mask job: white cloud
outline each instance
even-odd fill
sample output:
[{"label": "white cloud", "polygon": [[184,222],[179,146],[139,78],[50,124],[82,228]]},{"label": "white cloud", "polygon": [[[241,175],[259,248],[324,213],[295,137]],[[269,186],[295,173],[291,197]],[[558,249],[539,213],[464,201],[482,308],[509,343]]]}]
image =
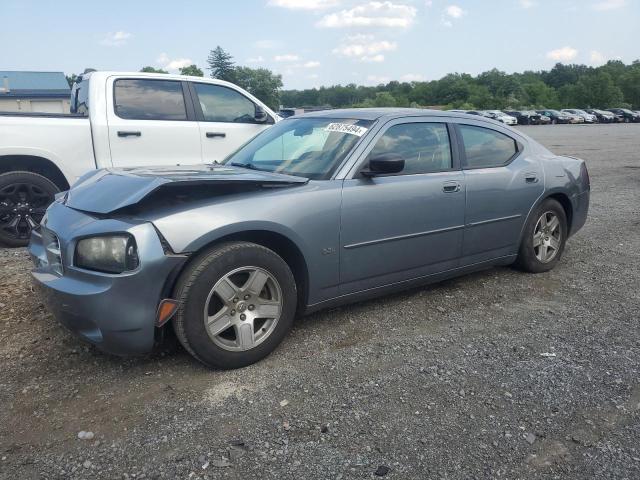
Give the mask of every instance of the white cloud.
[{"label": "white cloud", "polygon": [[605,11],[618,9],[627,6],[627,0],[603,0],[592,5],[592,8],[597,11]]},{"label": "white cloud", "polygon": [[413,24],[417,11],[415,7],[402,4],[397,4],[390,1],[370,1],[370,2],[358,5],[350,9],[344,10],[324,16],[316,25],[325,28],[375,27],[408,28]]},{"label": "white cloud", "polygon": [[262,40],[255,41],[253,45],[257,48],[260,49],[271,49],[276,48],[280,46],[280,42],[272,40],[264,39]]},{"label": "white cloud", "polygon": [[268,0],[268,6],[280,7],[295,10],[320,10],[337,6],[340,4],[339,0]]},{"label": "white cloud", "polygon": [[431,0],[425,0],[425,7],[430,8],[433,6],[433,1]]},{"label": "white cloud", "polygon": [[264,63],[265,60],[263,56],[259,55],[255,57],[250,57],[246,59],[246,63],[254,63],[252,64],[259,63]]},{"label": "white cloud", "polygon": [[567,62],[573,60],[577,56],[578,52],[576,49],[569,46],[564,47],[547,52],[546,56],[550,59],[559,62]]},{"label": "white cloud", "polygon": [[519,2],[521,7],[524,9],[529,9],[538,5],[536,1],[532,0],[520,0]]},{"label": "white cloud", "polygon": [[604,64],[606,60],[604,54],[598,51],[594,50],[590,52],[590,62],[595,65],[599,65]]},{"label": "white cloud", "polygon": [[299,56],[294,54],[284,54],[280,55],[276,55],[273,59],[277,62],[294,62],[299,60]]},{"label": "white cloud", "polygon": [[453,20],[459,19],[468,13],[460,7],[456,5],[450,5],[445,8],[441,18],[441,24],[446,27],[453,27]]},{"label": "white cloud", "polygon": [[360,34],[346,37],[342,45],[332,50],[332,53],[336,55],[351,58],[355,58],[361,61],[368,62],[382,62],[385,58],[382,53],[396,50],[397,43],[384,40],[376,40],[373,35],[366,35]]},{"label": "white cloud", "polygon": [[106,35],[100,43],[105,46],[112,46],[117,47],[125,45],[132,36],[132,34],[128,32],[122,31],[117,31],[115,32],[110,32],[106,34]]},{"label": "white cloud", "polygon": [[316,68],[320,66],[320,62],[318,61],[308,61],[301,65],[305,68]]},{"label": "white cloud", "polygon": [[310,79],[315,79],[319,78],[319,75],[314,73],[315,74],[311,74],[306,77]]},{"label": "white cloud", "polygon": [[445,13],[446,15],[452,18],[458,19],[465,15],[467,12],[460,7],[456,5],[451,5],[447,7],[446,6]]},{"label": "white cloud", "polygon": [[409,73],[400,77],[401,80],[405,82],[424,81],[425,77],[424,76],[420,74],[415,74]]},{"label": "white cloud", "polygon": [[182,68],[195,64],[190,58],[184,58],[172,59],[164,52],[160,54],[156,62],[163,68],[170,71],[177,71]]}]

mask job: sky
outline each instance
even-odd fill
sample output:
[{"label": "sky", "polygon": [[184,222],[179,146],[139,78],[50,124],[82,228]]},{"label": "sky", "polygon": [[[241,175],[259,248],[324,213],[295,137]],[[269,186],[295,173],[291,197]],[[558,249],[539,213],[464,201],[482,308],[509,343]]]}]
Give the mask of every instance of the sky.
[{"label": "sky", "polygon": [[556,62],[600,65],[611,59],[619,59],[627,63],[640,58],[640,0],[287,0],[183,1],[109,0],[66,3],[41,0],[0,0],[0,70],[35,70],[80,73],[87,67],[103,70],[134,71],[148,65],[176,72],[182,66],[194,63],[204,69],[209,51],[219,45],[231,54],[238,65],[268,68],[282,75],[285,89],[352,83],[374,85],[391,81],[433,80],[453,72],[476,74],[494,68],[510,72],[551,68]]}]

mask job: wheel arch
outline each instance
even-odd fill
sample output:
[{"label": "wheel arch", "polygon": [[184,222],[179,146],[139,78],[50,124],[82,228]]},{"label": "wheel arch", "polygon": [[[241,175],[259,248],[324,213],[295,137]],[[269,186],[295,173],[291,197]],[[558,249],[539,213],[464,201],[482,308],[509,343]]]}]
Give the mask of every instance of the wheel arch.
[{"label": "wheel arch", "polygon": [[522,225],[518,243],[518,247],[522,241],[522,236],[529,221],[529,220],[536,210],[538,206],[548,199],[553,199],[559,202],[565,213],[567,220],[567,232],[571,232],[571,230],[573,219],[573,205],[569,196],[567,193],[560,189],[556,189],[543,193],[532,206],[528,213],[526,218]]},{"label": "wheel arch", "polygon": [[14,154],[12,155],[4,155],[0,156],[0,174],[13,172],[24,171],[35,173],[41,175],[50,180],[62,191],[68,190],[70,186],[65,176],[55,163],[44,157],[33,155],[28,155]]},{"label": "wheel arch", "polygon": [[170,276],[164,289],[167,295],[171,294],[179,278],[188,266],[197,258],[199,254],[219,244],[230,242],[251,242],[270,249],[282,258],[287,264],[293,273],[297,290],[297,308],[298,312],[304,311],[307,304],[309,283],[309,273],[307,263],[300,247],[291,239],[281,233],[270,230],[255,229],[234,232],[221,236],[202,245],[198,249],[191,252],[187,261],[183,263],[179,269]]}]

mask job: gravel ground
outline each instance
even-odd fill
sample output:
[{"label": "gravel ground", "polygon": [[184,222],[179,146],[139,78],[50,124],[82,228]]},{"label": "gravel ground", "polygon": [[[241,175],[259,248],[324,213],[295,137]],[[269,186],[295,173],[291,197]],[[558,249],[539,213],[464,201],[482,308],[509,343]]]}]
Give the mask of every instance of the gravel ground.
[{"label": "gravel ground", "polygon": [[31,291],[26,251],[0,249],[0,405],[0,478],[141,478],[328,479],[375,478],[577,478],[640,479],[640,140],[640,125],[528,127],[524,130],[556,152],[586,158],[592,179],[592,203],[588,223],[568,244],[563,260],[554,271],[536,276],[501,267],[432,286],[313,315],[300,321],[276,353],[256,365],[238,371],[208,371],[173,343],[154,356],[124,359],[108,356],[82,344],[56,324]]}]

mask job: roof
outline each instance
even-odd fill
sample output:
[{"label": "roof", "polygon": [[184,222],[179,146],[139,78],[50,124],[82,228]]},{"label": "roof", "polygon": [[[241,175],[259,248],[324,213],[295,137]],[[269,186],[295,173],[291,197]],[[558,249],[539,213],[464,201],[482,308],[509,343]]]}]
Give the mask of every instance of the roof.
[{"label": "roof", "polygon": [[420,116],[449,117],[471,119],[478,121],[485,121],[497,125],[503,126],[503,124],[489,118],[452,111],[446,111],[415,108],[351,108],[349,109],[344,109],[326,110],[307,113],[289,118],[312,117],[344,119],[377,120],[381,118],[390,119],[403,117]]},{"label": "roof", "polygon": [[[70,88],[63,72],[10,71],[0,71],[0,98],[13,97],[68,97],[70,94]],[[8,80],[9,92],[3,90],[6,84]]]}]

